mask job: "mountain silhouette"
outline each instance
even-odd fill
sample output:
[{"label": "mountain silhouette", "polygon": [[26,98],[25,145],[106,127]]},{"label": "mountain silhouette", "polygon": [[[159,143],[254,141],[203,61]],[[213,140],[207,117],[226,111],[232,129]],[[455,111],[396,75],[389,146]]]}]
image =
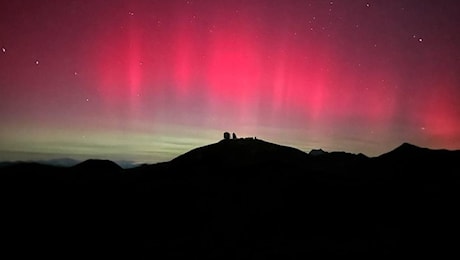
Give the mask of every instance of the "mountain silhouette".
[{"label": "mountain silhouette", "polygon": [[[389,152],[376,157],[344,152],[326,152],[319,150],[309,153],[290,147],[250,138],[235,138],[196,148],[169,161],[126,169],[109,160],[88,160],[71,167],[58,167],[35,163],[6,164],[0,167],[0,187],[3,200],[4,223],[8,224],[2,234],[10,239],[3,245],[22,259],[29,256],[22,248],[26,247],[36,256],[45,255],[49,258],[89,258],[146,259],[154,258],[245,259],[288,259],[314,257],[355,257],[388,258],[398,256],[417,257],[458,255],[457,249],[460,216],[455,207],[460,197],[459,165],[460,151],[428,149],[405,143]],[[46,234],[55,239],[43,240],[40,234]]]},{"label": "mountain silhouette", "polygon": [[[458,175],[451,170],[458,168],[458,160],[460,157],[460,150],[433,149],[422,147],[407,143],[404,143],[387,153],[385,153],[376,158],[379,163],[380,167],[387,168],[391,167],[393,169],[392,173],[399,172],[404,172],[404,175],[409,176],[416,174],[420,176],[426,175],[429,178],[438,178],[443,176],[446,174],[450,174],[452,178]],[[437,174],[433,173],[440,172]]]},{"label": "mountain silhouette", "polygon": [[445,159],[450,160],[452,156],[458,156],[460,150],[454,150],[454,151],[443,149],[432,149],[421,147],[408,143],[404,143],[399,146],[391,151],[383,154],[378,157],[381,158],[395,160],[420,160],[424,159],[431,160],[441,160]]},{"label": "mountain silhouette", "polygon": [[107,172],[116,172],[122,170],[122,169],[119,165],[114,162],[109,160],[89,159],[87,160],[77,164],[74,166],[72,168],[78,171],[94,172],[98,172],[102,171]]},{"label": "mountain silhouette", "polygon": [[223,166],[235,168],[251,165],[256,165],[261,166],[267,164],[291,164],[306,159],[308,155],[302,151],[295,148],[276,144],[256,139],[249,138],[245,139],[225,139],[217,143],[197,148],[175,158],[170,162],[174,164],[192,166]]},{"label": "mountain silhouette", "polygon": [[309,155],[316,156],[327,154],[327,152],[321,149],[312,149],[309,153]]},{"label": "mountain silhouette", "polygon": [[428,149],[429,148],[424,148],[408,143],[404,143],[392,150],[379,156],[381,158],[392,158],[394,159],[400,157],[410,158],[413,157],[422,157],[428,155],[430,154],[428,153],[433,153],[434,150]]}]

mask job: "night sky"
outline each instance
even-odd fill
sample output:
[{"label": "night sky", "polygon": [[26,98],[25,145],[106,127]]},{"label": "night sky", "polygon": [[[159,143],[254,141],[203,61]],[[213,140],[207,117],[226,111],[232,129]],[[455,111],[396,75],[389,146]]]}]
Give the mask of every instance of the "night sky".
[{"label": "night sky", "polygon": [[272,142],[295,147],[307,152],[314,148],[321,148],[327,151],[345,151],[376,156],[388,151],[405,142],[431,148],[460,149],[460,2],[456,0],[307,1],[265,0],[95,1],[16,1],[0,1],[0,160],[32,160],[67,157],[79,159],[96,158],[151,163],[168,160],[191,149],[219,141],[224,131],[234,132],[239,136],[252,136]]}]

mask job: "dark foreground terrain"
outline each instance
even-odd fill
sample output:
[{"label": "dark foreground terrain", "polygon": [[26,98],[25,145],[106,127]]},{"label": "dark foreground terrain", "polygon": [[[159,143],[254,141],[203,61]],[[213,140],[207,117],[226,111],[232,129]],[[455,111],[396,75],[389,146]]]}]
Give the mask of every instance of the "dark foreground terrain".
[{"label": "dark foreground terrain", "polygon": [[49,258],[78,259],[289,259],[323,258],[333,256],[347,256],[371,258],[416,257],[458,257],[460,222],[458,210],[460,190],[460,151],[434,150],[404,144],[390,152],[374,158],[341,152],[326,153],[317,151],[309,154],[293,148],[251,139],[226,140],[190,151],[169,162],[124,169],[110,161],[90,160],[72,167],[56,167],[31,163],[11,164],[0,168],[2,254],[11,259]]}]

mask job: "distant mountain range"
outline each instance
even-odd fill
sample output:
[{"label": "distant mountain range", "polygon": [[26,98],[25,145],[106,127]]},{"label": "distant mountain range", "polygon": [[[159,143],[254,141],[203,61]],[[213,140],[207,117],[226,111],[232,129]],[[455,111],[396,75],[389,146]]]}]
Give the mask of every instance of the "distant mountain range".
[{"label": "distant mountain range", "polygon": [[[0,168],[0,186],[5,227],[2,232],[7,239],[3,246],[20,258],[42,256],[49,258],[121,258],[125,259],[174,258],[221,259],[285,259],[347,256],[373,258],[458,256],[459,213],[456,206],[460,197],[460,151],[427,149],[406,143],[376,158],[344,152],[326,152],[320,149],[306,153],[295,148],[276,144],[257,139],[248,138],[222,141],[194,149],[167,162],[125,168],[111,161],[94,159],[76,163],[66,159],[63,164],[46,162],[4,164]],[[42,239],[44,234],[52,239]]]},{"label": "distant mountain range", "polygon": [[[292,151],[296,150],[298,154],[308,154],[309,156],[332,157],[336,157],[341,155],[348,156],[357,155],[361,157],[368,157],[361,153],[357,154],[335,151],[331,152],[325,151],[321,148],[317,149],[313,149],[307,153],[295,148],[276,144],[257,139],[247,138],[243,138],[235,140],[223,140],[217,143],[197,148],[192,150],[173,159],[172,162],[183,160],[187,157],[196,157],[184,160],[192,160],[205,157],[208,159],[213,159],[210,157],[222,156],[227,160],[249,160],[248,156],[255,156],[266,157],[268,152],[282,148],[286,148]],[[458,153],[458,150],[432,149],[421,147],[408,143],[404,143],[392,150],[379,156],[368,158],[381,158],[405,156],[408,157],[418,156],[424,154],[430,156],[437,154],[441,156],[450,153]],[[35,163],[46,165],[62,167],[71,167],[83,162],[82,160],[77,160],[70,158],[58,158],[54,159],[33,161],[8,161],[0,162],[0,167],[16,164]],[[124,169],[135,168],[142,165],[131,161],[122,160],[114,162]],[[240,158],[233,158],[228,148],[230,144],[238,144],[233,147],[241,149]],[[210,156],[203,156],[203,153],[206,153]],[[89,159],[89,161],[97,160],[99,159]],[[290,156],[281,156],[287,158]],[[197,160],[195,163],[199,163]]]},{"label": "distant mountain range", "polygon": [[[15,164],[34,163],[36,163],[46,165],[62,167],[71,167],[83,162],[85,160],[78,160],[70,158],[54,158],[56,159],[42,160],[20,161],[6,161],[0,162],[0,167],[7,166]],[[124,169],[133,168],[139,166],[140,164],[132,161],[124,160],[119,160],[121,161],[114,162]],[[91,160],[95,160],[93,159],[88,159]]]}]

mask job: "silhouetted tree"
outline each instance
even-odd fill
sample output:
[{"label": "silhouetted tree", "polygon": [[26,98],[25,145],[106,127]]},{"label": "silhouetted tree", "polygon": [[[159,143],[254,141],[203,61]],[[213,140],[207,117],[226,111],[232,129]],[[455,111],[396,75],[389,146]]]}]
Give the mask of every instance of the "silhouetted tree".
[{"label": "silhouetted tree", "polygon": [[232,133],[232,139],[237,139],[237,137],[235,133]]},{"label": "silhouetted tree", "polygon": [[230,138],[230,133],[228,132],[224,132],[223,136],[225,140],[229,140]]}]

